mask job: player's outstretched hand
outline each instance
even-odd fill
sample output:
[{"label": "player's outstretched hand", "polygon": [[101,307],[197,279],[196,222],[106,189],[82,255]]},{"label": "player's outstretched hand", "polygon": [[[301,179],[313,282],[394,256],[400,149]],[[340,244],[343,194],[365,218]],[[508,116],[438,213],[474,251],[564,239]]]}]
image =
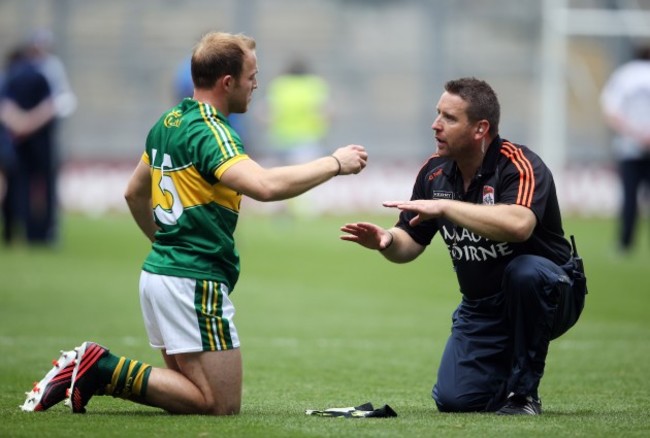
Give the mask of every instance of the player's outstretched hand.
[{"label": "player's outstretched hand", "polygon": [[356,145],[352,144],[339,148],[332,154],[340,163],[340,175],[357,174],[365,168],[367,164],[368,155],[364,147],[360,145]]},{"label": "player's outstretched hand", "polygon": [[367,248],[375,250],[384,249],[392,243],[392,235],[386,230],[374,224],[370,223],[361,222],[359,223],[350,223],[341,227],[340,230],[348,234],[340,236],[340,239],[357,243]]}]

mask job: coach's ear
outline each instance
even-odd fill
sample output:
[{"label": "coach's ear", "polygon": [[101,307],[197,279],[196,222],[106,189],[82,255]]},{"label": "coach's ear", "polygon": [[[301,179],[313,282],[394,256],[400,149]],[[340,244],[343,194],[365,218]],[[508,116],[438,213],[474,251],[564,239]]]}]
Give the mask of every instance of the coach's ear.
[{"label": "coach's ear", "polygon": [[489,131],[490,125],[488,121],[486,120],[482,120],[478,122],[477,122],[474,135],[476,140],[479,140],[487,136],[489,136]]}]

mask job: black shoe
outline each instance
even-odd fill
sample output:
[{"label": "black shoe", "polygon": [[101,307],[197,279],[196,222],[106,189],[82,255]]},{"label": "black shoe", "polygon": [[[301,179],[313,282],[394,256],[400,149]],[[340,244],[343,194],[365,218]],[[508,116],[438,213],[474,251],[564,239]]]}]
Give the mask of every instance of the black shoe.
[{"label": "black shoe", "polygon": [[506,401],[505,405],[495,413],[499,415],[540,415],[542,411],[541,401],[528,396],[511,393]]},{"label": "black shoe", "polygon": [[90,399],[102,386],[98,378],[98,361],[103,357],[109,353],[109,350],[93,342],[85,342],[79,347],[75,348],[76,354],[76,363],[72,373],[69,400],[69,404],[73,413],[86,413],[85,407]]}]

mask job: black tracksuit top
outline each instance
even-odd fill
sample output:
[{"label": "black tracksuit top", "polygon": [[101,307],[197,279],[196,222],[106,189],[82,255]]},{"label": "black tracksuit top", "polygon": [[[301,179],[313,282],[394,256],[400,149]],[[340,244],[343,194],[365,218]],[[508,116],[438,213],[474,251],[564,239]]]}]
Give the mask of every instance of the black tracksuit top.
[{"label": "black tracksuit top", "polygon": [[538,219],[532,235],[527,241],[520,243],[492,241],[469,231],[445,219],[435,219],[422,222],[413,228],[408,222],[415,214],[403,211],[396,226],[403,229],[419,244],[427,246],[436,233],[440,233],[449,250],[461,291],[468,299],[478,299],[499,293],[505,267],[516,256],[526,254],[542,256],[559,265],[565,265],[571,258],[571,248],[569,242],[565,239],[555,185],[550,171],[538,155],[525,146],[512,143],[497,136],[489,146],[480,169],[474,177],[467,191],[463,190],[463,179],[454,161],[437,155],[431,156],[421,169],[415,182],[411,199],[450,199],[484,205],[505,204],[517,204],[530,208]]}]

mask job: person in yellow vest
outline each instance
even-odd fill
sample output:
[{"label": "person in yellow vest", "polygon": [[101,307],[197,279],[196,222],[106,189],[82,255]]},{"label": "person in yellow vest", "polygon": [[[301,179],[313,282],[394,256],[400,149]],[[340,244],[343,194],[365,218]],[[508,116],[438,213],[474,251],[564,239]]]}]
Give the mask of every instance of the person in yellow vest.
[{"label": "person in yellow vest", "polygon": [[[275,159],[284,164],[295,164],[321,156],[325,147],[324,143],[330,127],[331,112],[329,107],[330,101],[330,89],[326,80],[320,76],[310,72],[304,60],[296,58],[290,63],[286,72],[273,79],[269,84],[266,99],[266,121]],[[315,214],[313,204],[307,196],[302,199],[287,201],[285,210],[292,216]]]}]

